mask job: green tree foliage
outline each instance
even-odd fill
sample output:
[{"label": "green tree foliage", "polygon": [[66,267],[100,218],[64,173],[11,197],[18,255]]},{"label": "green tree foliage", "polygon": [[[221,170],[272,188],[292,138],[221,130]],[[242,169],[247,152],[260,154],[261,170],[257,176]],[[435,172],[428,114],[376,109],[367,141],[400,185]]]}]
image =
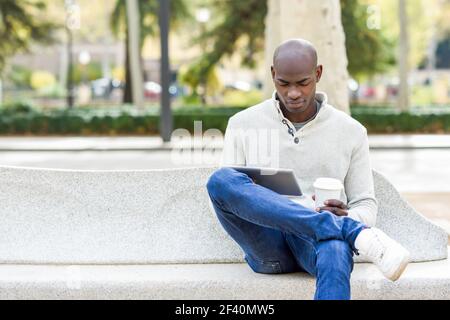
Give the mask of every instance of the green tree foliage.
[{"label": "green tree foliage", "polygon": [[41,1],[25,0],[0,0],[0,73],[3,69],[7,58],[17,53],[29,50],[30,44],[33,42],[50,43],[54,40],[52,32],[57,26],[50,22],[37,17],[44,11],[46,7],[45,3]]},{"label": "green tree foliage", "polygon": [[[141,46],[143,46],[145,38],[149,36],[157,36],[159,31],[158,21],[159,9],[159,0],[147,0],[143,1],[138,1],[140,16]],[[119,37],[127,32],[126,0],[116,0],[115,6],[111,15],[111,27],[114,34]],[[187,6],[184,0],[171,0],[171,19],[170,23],[172,28],[177,28],[183,20],[190,17],[190,14]]]},{"label": "green tree foliage", "polygon": [[[450,0],[409,0],[405,2],[409,22],[408,27],[409,35],[409,53],[408,60],[410,69],[414,69],[418,67],[425,67],[428,56],[430,47],[443,40],[450,32]],[[387,36],[393,42],[397,44],[400,35],[400,31],[398,17],[398,1],[386,0],[364,0],[364,1],[379,5],[382,17],[382,24],[383,34]]]},{"label": "green tree foliage", "polygon": [[[238,40],[245,39],[245,52],[242,53],[242,64],[249,67],[255,67],[255,53],[262,51],[264,48],[264,30],[265,26],[264,22],[267,12],[267,1],[255,0],[240,1],[238,0],[230,0],[228,1],[219,1],[213,2],[213,10],[222,14],[224,18],[211,30],[206,32],[195,40],[199,43],[206,43],[211,44],[212,49],[208,51],[194,63],[191,66],[186,72],[184,78],[189,78],[186,82],[195,85],[206,82],[208,76],[215,65],[219,63],[222,57],[231,55],[238,49]],[[195,93],[197,88],[193,87]]]},{"label": "green tree foliage", "polygon": [[[255,65],[255,53],[262,51],[264,47],[265,18],[268,10],[267,1],[255,0],[230,0],[213,2],[214,10],[222,14],[224,18],[217,25],[197,39],[198,43],[206,42],[211,44],[211,49],[191,65],[188,71],[190,83],[197,84],[202,82],[209,72],[223,57],[233,54],[237,49],[237,45],[244,38],[246,42],[243,46],[246,50],[242,55],[242,61],[243,65],[251,67]],[[393,44],[386,39],[380,30],[369,30],[366,25],[367,19],[367,6],[364,0],[341,0],[342,20],[347,41],[346,47],[349,64],[348,70],[352,76],[358,78],[365,75],[371,75],[384,70],[388,66],[394,64]]]},{"label": "green tree foliage", "polygon": [[360,78],[364,76],[370,76],[382,72],[395,63],[395,44],[382,34],[381,29],[374,28],[370,30],[367,25],[368,17],[367,6],[361,3],[361,0],[341,0],[341,12],[342,22],[346,38],[346,48],[348,60],[348,72],[355,78]]},{"label": "green tree foliage", "polygon": [[10,71],[10,72],[7,76],[9,81],[14,84],[15,87],[22,88],[30,88],[30,81],[32,73],[32,70],[31,70],[26,67],[19,65],[12,65]]},{"label": "green tree foliage", "polygon": [[[123,39],[126,49],[125,82],[126,83],[125,87],[124,102],[126,103],[131,102],[131,80],[129,64],[128,39],[127,21],[126,0],[116,0],[115,6],[111,15],[111,28],[115,36]],[[159,9],[159,0],[144,0],[142,1],[138,1],[140,16],[139,22],[140,26],[140,44],[142,49],[146,37],[150,36],[153,37],[158,35],[159,31],[158,19]],[[188,19],[190,15],[188,8],[184,0],[171,0],[170,4],[171,18],[171,28],[177,28],[183,20]]]}]

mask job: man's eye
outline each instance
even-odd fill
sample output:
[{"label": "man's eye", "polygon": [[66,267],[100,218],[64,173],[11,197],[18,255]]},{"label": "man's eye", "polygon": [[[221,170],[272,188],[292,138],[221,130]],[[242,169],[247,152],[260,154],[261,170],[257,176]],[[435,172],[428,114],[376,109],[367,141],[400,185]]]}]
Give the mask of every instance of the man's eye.
[{"label": "man's eye", "polygon": [[286,86],[289,84],[285,83],[279,83],[280,86]]}]

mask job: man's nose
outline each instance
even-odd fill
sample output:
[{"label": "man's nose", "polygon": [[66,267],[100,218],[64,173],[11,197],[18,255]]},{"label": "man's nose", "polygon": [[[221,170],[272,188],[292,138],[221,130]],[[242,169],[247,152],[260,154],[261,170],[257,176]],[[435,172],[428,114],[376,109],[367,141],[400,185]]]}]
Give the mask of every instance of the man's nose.
[{"label": "man's nose", "polygon": [[300,98],[302,94],[300,90],[296,88],[290,88],[288,92],[288,98],[292,100],[296,100]]}]

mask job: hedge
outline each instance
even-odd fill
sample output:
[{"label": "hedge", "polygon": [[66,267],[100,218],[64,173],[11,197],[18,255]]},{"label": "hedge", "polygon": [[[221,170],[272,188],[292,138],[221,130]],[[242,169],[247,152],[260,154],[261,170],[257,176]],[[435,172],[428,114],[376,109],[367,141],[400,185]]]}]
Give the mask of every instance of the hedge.
[{"label": "hedge", "polygon": [[418,108],[414,108],[407,112],[399,112],[388,108],[380,109],[358,108],[352,108],[352,116],[366,127],[369,133],[450,133],[450,108],[430,109]]},{"label": "hedge", "polygon": [[[27,110],[22,109],[13,111],[9,108],[0,108],[0,134],[7,135],[75,135],[125,135],[129,134],[138,135],[159,134],[159,112],[155,109],[138,110],[129,108],[119,109],[115,108],[107,109],[87,109],[55,110],[45,111],[33,109]],[[238,107],[225,107],[221,108],[181,108],[173,111],[174,128],[184,128],[194,132],[194,121],[202,121],[202,130],[214,128],[225,131],[229,117],[245,108]]]},{"label": "hedge", "polygon": [[[53,110],[45,111],[26,107],[22,105],[16,108],[0,108],[0,134],[5,135],[140,135],[159,134],[159,116],[157,108],[138,110],[128,107],[103,109],[87,108],[79,108],[68,110]],[[387,108],[372,108],[356,107],[351,109],[353,117],[360,122],[367,128],[369,133],[450,133],[450,108],[432,109],[413,109],[409,112],[400,112]],[[202,121],[202,130],[216,128],[224,132],[230,116],[244,109],[239,107],[203,108],[183,107],[173,111],[174,128],[184,128],[194,132],[194,121]]]}]

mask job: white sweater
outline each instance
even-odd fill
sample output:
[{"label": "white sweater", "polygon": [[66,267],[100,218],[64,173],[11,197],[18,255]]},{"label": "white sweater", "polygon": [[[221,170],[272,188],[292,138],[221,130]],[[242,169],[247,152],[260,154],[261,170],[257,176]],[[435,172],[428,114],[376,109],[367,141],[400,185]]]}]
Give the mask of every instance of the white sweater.
[{"label": "white sweater", "polygon": [[316,178],[323,177],[331,177],[342,181],[345,189],[341,196],[341,200],[348,205],[349,217],[362,222],[369,226],[375,226],[377,211],[377,202],[374,195],[373,179],[370,161],[367,131],[359,122],[328,104],[326,94],[317,91],[316,99],[322,105],[316,117],[299,130],[295,130],[294,126],[288,119],[284,117],[274,93],[272,98],[238,113],[230,118],[226,129],[221,165],[225,166],[230,165],[251,166],[293,169],[298,179],[303,192],[308,195],[314,194],[313,184]]}]

